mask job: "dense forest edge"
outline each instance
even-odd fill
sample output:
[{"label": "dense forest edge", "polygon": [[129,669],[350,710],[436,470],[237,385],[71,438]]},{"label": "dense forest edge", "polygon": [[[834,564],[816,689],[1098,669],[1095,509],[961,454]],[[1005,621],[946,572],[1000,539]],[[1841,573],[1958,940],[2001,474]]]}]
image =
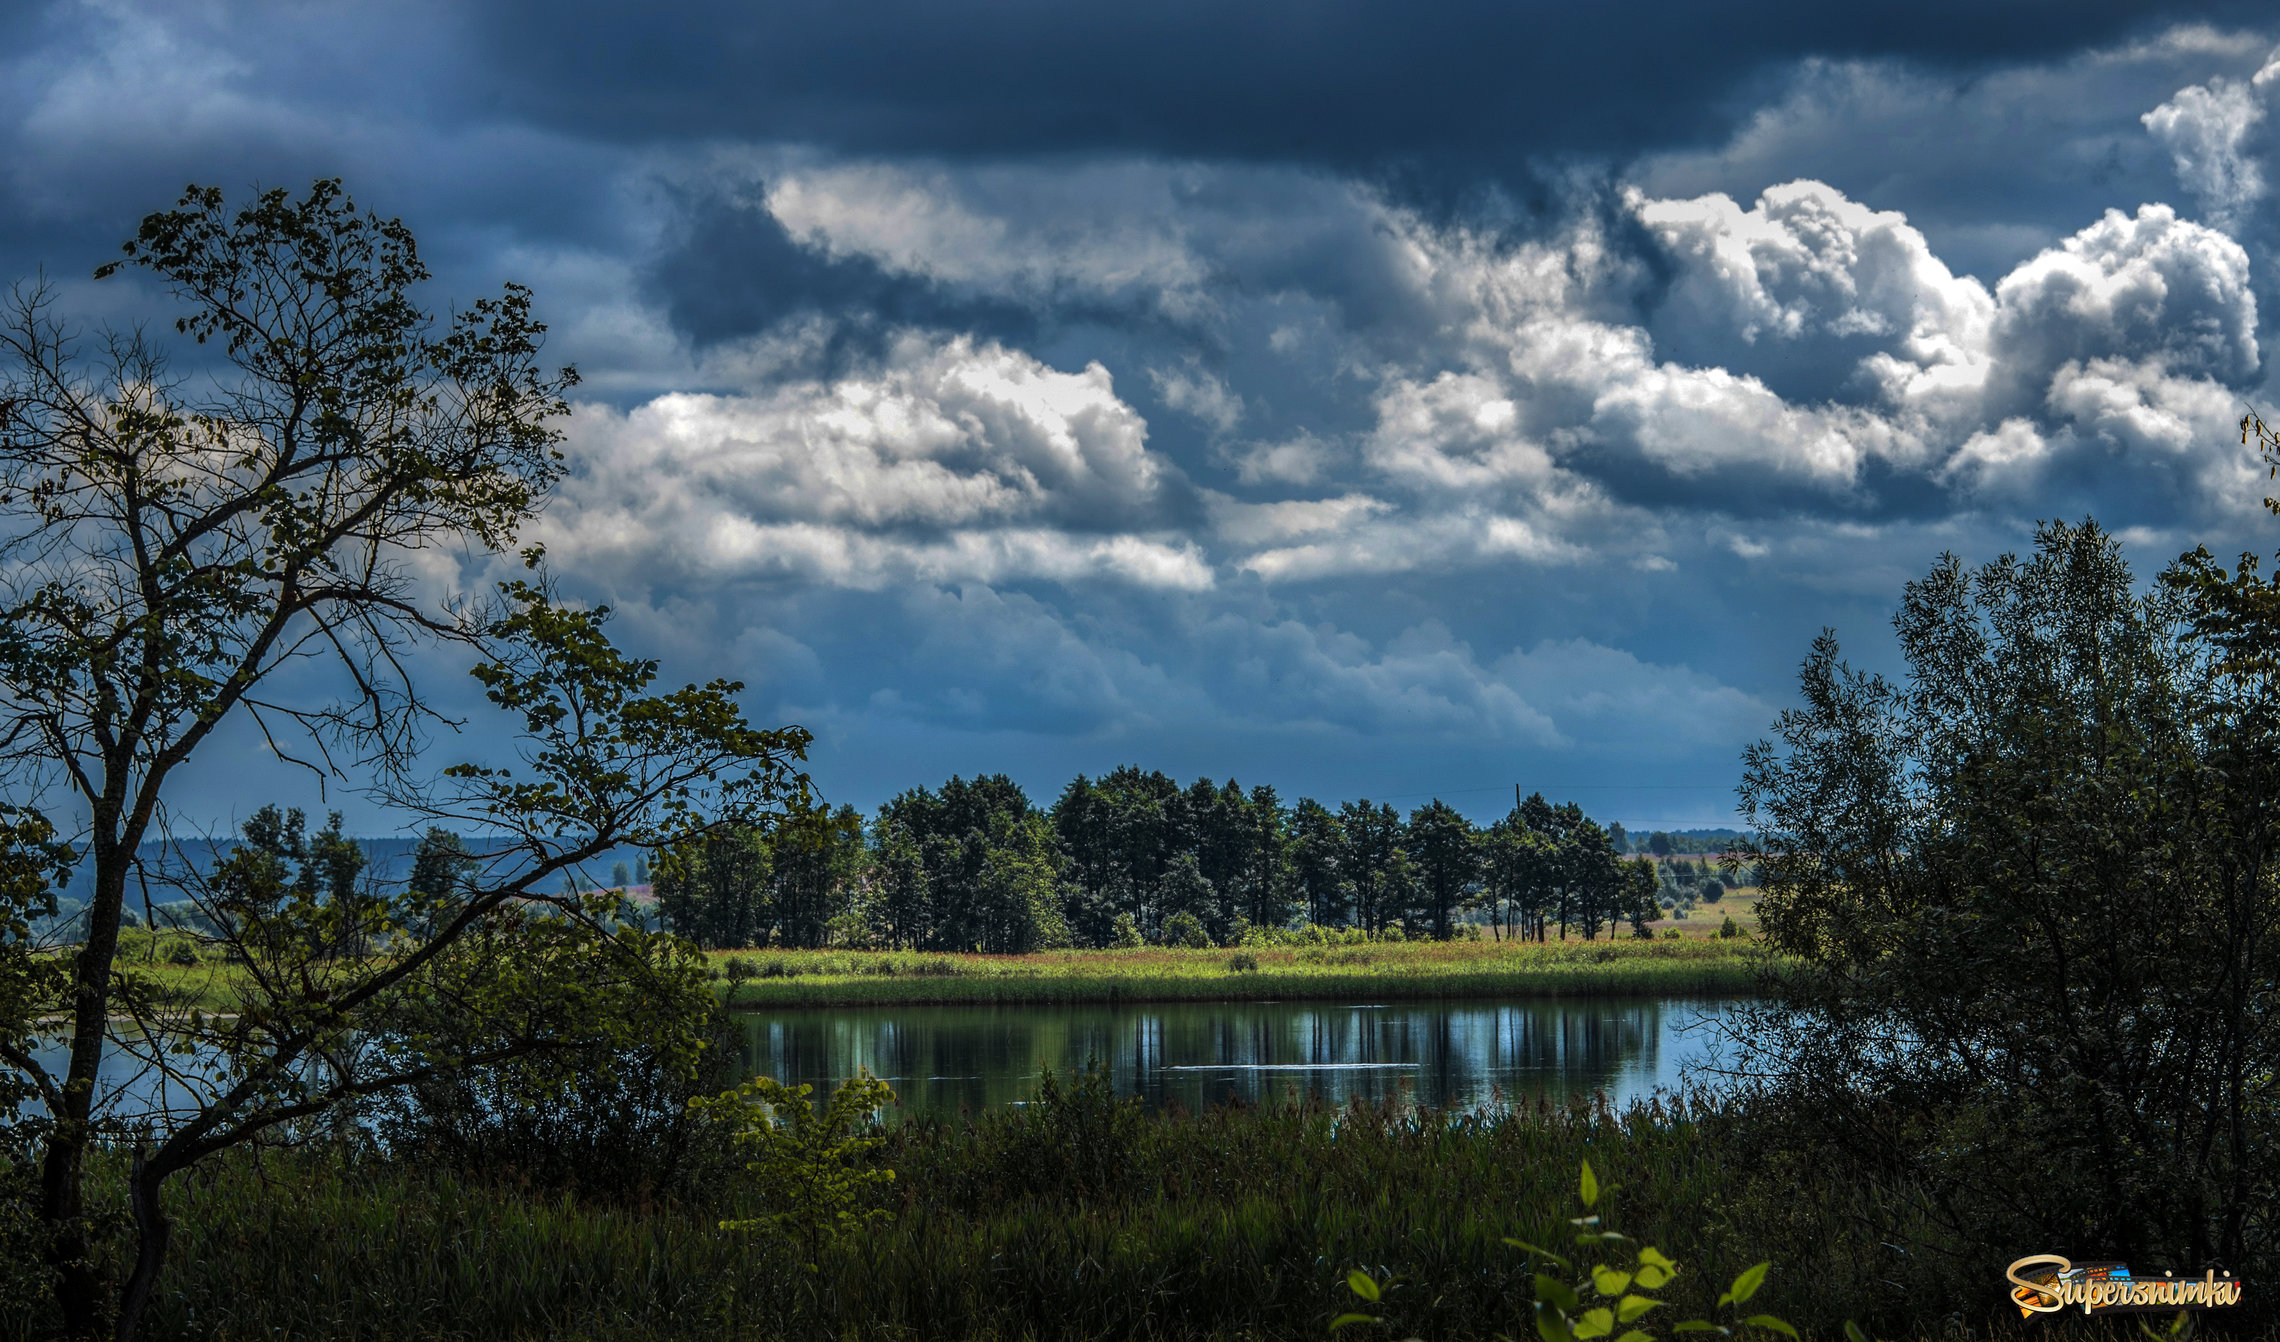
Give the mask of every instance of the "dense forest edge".
[{"label": "dense forest edge", "polygon": [[[1359,935],[1373,941],[1487,936],[1496,941],[1719,933],[1729,893],[1754,887],[1754,869],[1737,858],[1749,837],[1732,829],[1631,834],[1533,794],[1484,827],[1437,799],[1408,813],[1365,799],[1330,808],[1308,797],[1286,807],[1271,787],[1199,779],[1184,788],[1163,773],[1126,765],[1095,780],[1081,775],[1045,810],[1009,778],[992,774],[903,791],[867,819],[850,807],[798,806],[762,825],[725,825],[664,851],[612,851],[558,878],[559,893],[619,895],[621,919],[671,931],[707,949],[924,951],[1005,955],[1074,948],[1318,944]],[[196,895],[217,870],[244,859],[279,863],[291,888],[337,899],[357,890],[408,890],[435,899],[472,880],[491,859],[484,839],[438,829],[418,838],[350,838],[335,813],[316,831],[298,808],[263,807],[233,837],[147,843],[137,859],[143,898],[123,911],[127,926],[186,935],[165,940],[168,955],[191,954],[216,927]],[[87,875],[81,864],[36,932],[59,942],[75,940]],[[1710,923],[1684,926],[1700,907],[1713,911]]]}]

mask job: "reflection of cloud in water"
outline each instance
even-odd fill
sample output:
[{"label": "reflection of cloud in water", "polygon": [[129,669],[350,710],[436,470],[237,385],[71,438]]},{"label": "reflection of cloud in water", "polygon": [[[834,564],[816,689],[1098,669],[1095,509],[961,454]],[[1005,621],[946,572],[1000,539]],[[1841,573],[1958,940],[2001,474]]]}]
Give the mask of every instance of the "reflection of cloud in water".
[{"label": "reflection of cloud in water", "polygon": [[859,1068],[910,1079],[897,1087],[903,1112],[952,1112],[1014,1102],[1034,1095],[1043,1067],[1066,1076],[1099,1059],[1120,1093],[1139,1094],[1150,1106],[1269,1102],[1298,1094],[1337,1104],[1354,1098],[1473,1108],[1515,1101],[1601,1094],[1619,1105],[1679,1086],[1711,1053],[1713,1031],[1688,1028],[1727,1010],[1727,1004],[1680,999],[1623,998],[1385,1004],[1288,1003],[1181,1003],[1142,1006],[890,1007],[782,1011],[747,1018],[747,1066],[827,1089]]}]

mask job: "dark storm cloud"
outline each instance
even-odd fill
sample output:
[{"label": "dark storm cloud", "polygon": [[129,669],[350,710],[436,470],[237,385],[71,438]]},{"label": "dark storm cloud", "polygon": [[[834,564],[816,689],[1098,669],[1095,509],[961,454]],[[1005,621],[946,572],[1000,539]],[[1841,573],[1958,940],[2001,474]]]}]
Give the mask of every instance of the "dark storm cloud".
[{"label": "dark storm cloud", "polygon": [[793,239],[781,222],[763,208],[702,189],[670,190],[672,224],[643,277],[676,329],[701,346],[758,335],[786,322],[821,320],[831,327],[813,370],[826,376],[846,370],[851,360],[878,357],[891,331],[910,326],[961,329],[1015,342],[1035,334],[1038,317],[1028,308],[990,296],[959,296],[927,278],[892,274],[869,256],[834,258]]},{"label": "dark storm cloud", "polygon": [[1874,6],[1779,0],[1715,6],[1664,0],[1481,2],[1423,6],[1386,0],[1071,5],[1054,0],[982,4],[907,0],[882,5],[709,3],[662,6],[515,3],[482,10],[471,19],[503,103],[552,125],[607,139],[737,138],[815,143],[855,152],[997,155],[1105,149],[1353,166],[1408,161],[1515,165],[1541,153],[1622,154],[1648,147],[1718,141],[1748,109],[1738,98],[1748,84],[1802,57],[1891,57],[1959,71],[2047,57],[2174,23],[2264,18],[2266,7],[2234,0],[2170,4],[1961,0]]}]

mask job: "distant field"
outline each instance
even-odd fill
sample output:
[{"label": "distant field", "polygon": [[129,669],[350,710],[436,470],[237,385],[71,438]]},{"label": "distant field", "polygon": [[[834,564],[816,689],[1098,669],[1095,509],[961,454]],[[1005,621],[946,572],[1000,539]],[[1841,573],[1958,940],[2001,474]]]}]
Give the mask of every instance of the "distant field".
[{"label": "distant field", "polygon": [[732,959],[742,960],[752,976],[740,985],[735,1002],[740,1007],[891,1003],[1090,1002],[1192,1000],[1285,1000],[1366,995],[1397,999],[1510,995],[1727,994],[1749,990],[1756,966],[1747,941],[1687,940],[1510,943],[1455,941],[1244,950],[1137,949],[1046,952],[1021,956],[948,955],[911,952],[783,951],[715,952],[709,958],[725,978]]},{"label": "distant field", "polygon": [[1732,916],[1745,936],[1754,938],[1759,930],[1757,906],[1761,891],[1754,886],[1728,891],[1722,899],[1709,903],[1698,903],[1685,920],[1666,918],[1648,924],[1659,938],[1669,929],[1678,930],[1683,938],[1715,938],[1724,917]]}]

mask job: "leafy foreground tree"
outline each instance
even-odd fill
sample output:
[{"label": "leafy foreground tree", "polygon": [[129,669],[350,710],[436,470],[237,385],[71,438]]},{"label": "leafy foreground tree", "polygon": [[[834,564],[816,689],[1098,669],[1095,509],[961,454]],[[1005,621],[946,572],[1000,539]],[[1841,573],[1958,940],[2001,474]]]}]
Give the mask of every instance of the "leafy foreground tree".
[{"label": "leafy foreground tree", "polygon": [[[351,1103],[439,1073],[600,1042],[683,1060],[696,1048],[700,970],[679,944],[615,922],[613,901],[537,892],[577,888],[575,869],[620,845],[667,845],[796,790],[807,734],[750,727],[724,682],[653,695],[654,663],[624,657],[604,637],[606,613],[563,606],[539,576],[506,583],[485,603],[448,601],[414,576],[422,551],[507,551],[557,478],[557,418],[574,373],[543,374],[528,292],[513,285],[436,321],[413,297],[426,272],[402,223],[358,212],[334,181],[295,199],[273,190],[232,214],[216,191],[192,187],[176,209],[151,215],[100,278],[136,268],[181,305],[175,335],[207,348],[189,376],[140,334],[83,339],[55,318],[47,289],[18,290],[0,328],[0,559],[0,716],[9,746],[1,779],[18,810],[0,872],[36,871],[53,851],[32,805],[70,805],[93,887],[78,948],[29,946],[22,891],[11,886],[0,1035],[9,1086],[38,1096],[37,1119],[0,1104],[10,1144],[39,1166],[28,1219],[69,1334],[133,1336],[167,1253],[166,1181],[218,1150],[335,1119]],[[313,890],[254,856],[189,881],[204,923],[218,930],[234,1012],[206,1016],[114,959],[129,888],[145,841],[164,839],[169,784],[224,728],[260,737],[322,778],[365,777],[416,820],[490,837],[466,861],[441,853],[425,890]],[[408,672],[410,649],[438,643],[470,653],[488,698],[518,721],[526,746],[514,768],[458,766],[427,786],[414,773],[433,711]],[[131,1138],[129,1265],[117,1278],[102,1249],[109,1211],[90,1204],[91,1155]],[[150,1071],[153,1112],[107,1107],[97,1077],[123,1053]],[[34,1027],[64,1035],[60,1069],[33,1056]]]},{"label": "leafy foreground tree", "polygon": [[2230,576],[2195,555],[2140,591],[2114,540],[2088,522],[2040,528],[2034,553],[1969,570],[1950,556],[1908,589],[1895,623],[1908,674],[1898,683],[1848,667],[1825,633],[1803,666],[1802,707],[1782,714],[1780,740],[1750,750],[1742,792],[1763,841],[1759,912],[1777,1001],[1743,1038],[1801,1150],[1873,1180],[1900,1221],[1919,1212],[1940,1232],[1912,1249],[1954,1254],[1957,1271],[1978,1271],[2001,1246],[2074,1244],[2188,1273],[2269,1263],[2280,1042],[2271,1008],[2280,920],[2280,701],[2272,673],[2280,626],[2251,562]]}]

